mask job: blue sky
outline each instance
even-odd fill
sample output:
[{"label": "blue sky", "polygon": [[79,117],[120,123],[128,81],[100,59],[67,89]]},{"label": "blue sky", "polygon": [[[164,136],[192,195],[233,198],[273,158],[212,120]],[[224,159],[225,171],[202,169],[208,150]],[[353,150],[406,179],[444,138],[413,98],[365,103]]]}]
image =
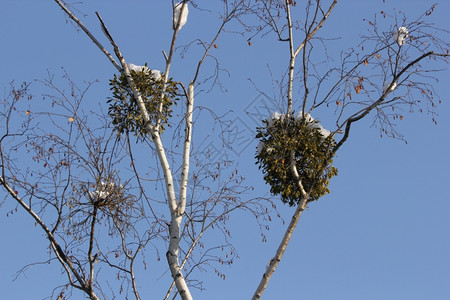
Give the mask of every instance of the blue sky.
[{"label": "blue sky", "polygon": [[[409,143],[378,136],[379,132],[368,120],[354,125],[349,141],[341,148],[334,162],[340,174],[332,180],[329,195],[310,205],[303,215],[286,253],[262,299],[306,299],[311,300],[342,299],[448,299],[450,295],[450,175],[450,101],[449,70],[437,74],[440,80],[435,86],[443,101],[438,107],[437,127],[427,114],[406,114],[398,129]],[[3,0],[0,4],[0,25],[2,68],[0,83],[3,98],[11,81],[19,82],[45,78],[48,72],[61,77],[63,66],[76,82],[99,80],[90,92],[86,108],[106,107],[106,98],[109,94],[108,81],[116,70],[86,36],[69,23],[53,1],[23,1]],[[250,139],[256,124],[254,117],[258,105],[264,99],[249,79],[260,89],[270,94],[272,81],[270,70],[276,80],[288,65],[287,49],[272,36],[254,38],[251,48],[247,45],[246,36],[229,33],[220,38],[214,54],[229,73],[223,73],[221,78],[225,93],[216,87],[211,92],[198,94],[196,103],[222,114],[230,111],[227,116],[243,129],[245,138],[243,144],[233,143],[234,149],[226,154],[239,165],[239,170],[256,189],[249,197],[269,196],[268,188],[253,161],[257,142]],[[148,62],[152,68],[164,68],[161,51],[169,48],[171,19],[170,3],[161,1],[87,1],[77,7],[88,15],[82,20],[106,44],[94,13],[99,11],[128,61],[137,64]],[[14,206],[9,198],[0,209],[0,288],[3,299],[44,299],[61,280],[59,267],[55,265],[36,266],[14,281],[13,276],[22,266],[48,257],[48,243],[27,215],[19,212],[9,217],[5,216]],[[233,241],[240,258],[229,268],[222,269],[228,278],[223,281],[211,271],[198,274],[205,282],[205,291],[192,290],[195,299],[247,299],[251,297],[268,262],[274,253],[285,227],[278,219],[273,221],[268,232],[268,242],[262,243],[255,223],[249,215],[238,213],[230,219]],[[429,8],[435,1],[371,0],[371,1],[340,1],[322,32],[326,37],[343,37],[330,43],[331,52],[357,45],[361,34],[367,31],[363,18],[369,19],[381,10],[391,12],[401,8],[412,20]],[[209,38],[216,19],[199,10],[191,9],[188,22],[180,32],[179,45],[185,44],[198,36]],[[152,261],[155,273],[147,271],[137,283],[143,287],[145,299],[161,299],[169,284],[168,275],[164,274],[165,262]],[[192,75],[197,53],[194,48],[183,58],[176,54],[171,75],[187,84]],[[449,29],[450,2],[441,0],[430,20],[438,27]],[[210,132],[205,125],[196,127],[195,134],[200,137],[207,135],[214,141],[217,132]],[[294,209],[277,203],[282,216],[288,222]],[[324,115],[319,117],[325,125],[333,123]],[[44,92],[36,83],[36,98]],[[74,294],[73,299],[81,299],[81,294]],[[205,78],[211,65],[206,64]]]}]

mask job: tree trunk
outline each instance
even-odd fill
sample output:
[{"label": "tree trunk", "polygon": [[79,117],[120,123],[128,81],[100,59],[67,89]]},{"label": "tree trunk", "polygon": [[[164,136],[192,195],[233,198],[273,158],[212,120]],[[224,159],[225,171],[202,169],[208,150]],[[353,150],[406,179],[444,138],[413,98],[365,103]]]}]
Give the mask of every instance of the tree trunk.
[{"label": "tree trunk", "polygon": [[275,256],[270,260],[269,264],[266,269],[265,273],[263,275],[259,285],[254,294],[251,300],[256,300],[260,299],[271,277],[282,258],[295,228],[297,224],[302,213],[306,207],[308,197],[304,197],[297,207],[295,212],[282,240],[278,248]]},{"label": "tree trunk", "polygon": [[172,214],[172,218],[170,228],[170,239],[169,248],[166,254],[167,259],[172,276],[178,291],[180,295],[183,300],[193,300],[188,287],[184,277],[181,271],[181,268],[179,264],[179,255],[180,229],[181,225],[182,217],[181,215]]},{"label": "tree trunk", "polygon": [[185,211],[186,203],[186,197],[189,168],[190,149],[192,133],[192,120],[194,96],[194,87],[192,82],[188,88],[186,118],[184,147],[183,152],[183,157],[180,192],[178,203],[172,201],[172,205],[169,204],[171,215],[171,222],[169,231],[170,237],[169,248],[166,255],[173,279],[180,295],[183,300],[191,300],[192,298],[185,279],[182,273],[182,269],[179,263],[179,250],[181,226],[182,218]]}]

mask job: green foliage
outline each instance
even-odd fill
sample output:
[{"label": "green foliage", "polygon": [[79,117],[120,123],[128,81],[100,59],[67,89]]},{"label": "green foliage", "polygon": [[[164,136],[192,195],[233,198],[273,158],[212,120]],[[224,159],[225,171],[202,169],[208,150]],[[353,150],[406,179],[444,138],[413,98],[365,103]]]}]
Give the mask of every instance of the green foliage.
[{"label": "green foliage", "polygon": [[301,193],[297,182],[291,170],[290,164],[291,160],[291,152],[294,151],[294,159],[298,172],[301,181],[305,190],[309,195],[308,201],[318,200],[322,196],[330,192],[328,188],[329,181],[333,176],[337,175],[337,169],[332,166],[333,148],[335,141],[331,135],[325,138],[321,133],[317,125],[317,121],[308,122],[304,119],[296,119],[292,117],[290,119],[282,118],[274,120],[270,125],[268,121],[264,121],[266,126],[258,128],[256,136],[262,144],[260,151],[256,156],[257,162],[264,175],[264,179],[271,187],[271,193],[275,195],[281,195],[282,202],[287,203],[291,206],[298,204],[301,199]]},{"label": "green foliage", "polygon": [[[114,75],[114,77],[110,82],[110,89],[114,97],[108,99],[109,107],[108,114],[112,117],[112,122],[119,136],[124,133],[132,132],[140,140],[144,140],[148,133],[142,113],[133,95],[133,92],[127,81],[125,74],[123,72],[120,76]],[[178,89],[176,83],[170,79],[167,82],[163,96],[161,96],[164,87],[162,79],[156,80],[152,78],[151,73],[144,70],[139,72],[131,70],[131,76],[137,89],[141,95],[150,118],[150,123],[155,126],[160,119],[160,133],[163,132],[172,115],[172,105],[177,103]]]}]

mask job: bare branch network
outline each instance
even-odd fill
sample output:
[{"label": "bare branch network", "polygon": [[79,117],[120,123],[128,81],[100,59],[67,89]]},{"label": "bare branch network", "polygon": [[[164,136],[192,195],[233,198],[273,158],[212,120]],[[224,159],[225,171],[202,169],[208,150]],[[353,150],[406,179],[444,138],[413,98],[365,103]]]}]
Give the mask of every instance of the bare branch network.
[{"label": "bare branch network", "polygon": [[[194,0],[172,1],[166,6],[171,12],[169,43],[160,58],[151,57],[150,61],[163,60],[164,68],[158,70],[150,63],[136,65],[129,61],[109,20],[96,11],[95,16],[104,36],[98,35],[84,24],[74,6],[62,0],[53,0],[67,18],[90,39],[111,64],[115,73],[110,78],[110,94],[94,103],[86,100],[95,81],[78,85],[64,69],[62,79],[49,74],[48,78],[18,86],[13,82],[4,98],[0,119],[1,184],[8,197],[0,203],[0,208],[10,201],[30,217],[48,240],[50,255],[46,262],[60,264],[65,284],[55,287],[49,299],[77,298],[80,294],[90,299],[144,299],[159,297],[166,299],[194,299],[192,289],[206,289],[200,273],[213,272],[221,279],[226,279],[226,268],[234,263],[239,256],[232,239],[234,216],[244,217],[256,225],[264,242],[271,220],[279,216],[277,201],[294,206],[291,220],[251,299],[260,299],[284,254],[301,215],[312,201],[317,201],[330,192],[330,180],[339,173],[332,160],[349,138],[358,121],[370,118],[382,135],[405,140],[396,127],[408,112],[427,112],[435,123],[436,107],[441,101],[434,88],[440,68],[448,63],[449,54],[448,31],[434,26],[429,20],[438,6],[433,6],[413,21],[400,12],[389,13],[382,11],[366,23],[369,29],[356,46],[342,50],[336,60],[334,48],[330,50],[327,25],[339,5],[338,1],[309,0],[304,3],[290,0],[223,0],[213,4],[202,4]],[[273,47],[284,47],[282,72],[272,74],[274,98],[280,110],[264,112],[270,117],[259,119],[255,133],[258,144],[255,159],[270,190],[270,197],[263,196],[245,181],[237,164],[231,160],[212,158],[209,153],[196,151],[205,141],[196,140],[195,128],[201,128],[205,111],[221,129],[226,122],[214,109],[198,105],[195,99],[224,89],[220,76],[226,73],[214,51],[225,37],[243,40],[253,48],[261,40],[268,40]],[[165,295],[143,295],[142,288],[149,279],[144,271],[156,272],[154,265],[165,259],[165,272],[157,275],[165,279],[170,274]],[[188,33],[191,14],[214,16],[216,23],[209,26],[207,37]],[[182,62],[176,56],[189,54],[195,60],[188,81],[180,80],[172,69]],[[38,103],[32,89],[35,85],[45,91]],[[232,143],[220,129],[224,149]],[[185,34],[191,41],[181,47],[178,43]],[[255,83],[257,89],[263,93],[269,92]],[[20,274],[35,264],[21,268]]]}]

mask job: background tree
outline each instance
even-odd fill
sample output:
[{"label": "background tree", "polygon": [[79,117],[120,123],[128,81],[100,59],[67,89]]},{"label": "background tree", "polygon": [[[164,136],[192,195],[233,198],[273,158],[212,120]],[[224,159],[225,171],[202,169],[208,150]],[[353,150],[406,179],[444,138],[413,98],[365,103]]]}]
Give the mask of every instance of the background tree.
[{"label": "background tree", "polygon": [[[438,80],[431,74],[436,63],[440,65],[448,63],[450,44],[439,37],[439,33],[448,33],[425,21],[437,7],[433,5],[416,20],[410,21],[401,13],[393,16],[381,10],[382,21],[368,20],[369,33],[363,36],[358,48],[345,49],[341,52],[339,65],[333,66],[326,42],[320,36],[320,30],[333,12],[338,1],[307,1],[304,10],[296,11],[300,17],[296,19],[292,12],[297,5],[295,1],[287,0],[283,3],[271,1],[260,1],[260,5],[252,8],[259,20],[263,20],[267,28],[265,33],[272,31],[280,42],[285,42],[289,54],[286,75],[279,83],[280,98],[285,104],[282,114],[273,115],[266,120],[257,136],[260,140],[257,158],[265,180],[271,187],[271,192],[297,208],[275,255],[270,262],[252,299],[260,298],[283,255],[298,221],[308,202],[316,201],[328,192],[329,179],[338,173],[332,165],[333,157],[350,136],[351,125],[374,113],[374,123],[380,127],[380,133],[395,138],[404,138],[396,131],[396,120],[402,120],[405,108],[411,112],[415,110],[429,112],[434,122],[436,104],[441,102],[431,83]],[[323,107],[335,117],[335,129],[327,130],[310,116]],[[256,26],[257,33],[265,29]],[[432,66],[424,66],[425,62]]]},{"label": "background tree", "polygon": [[[267,49],[267,47],[265,46],[263,41],[260,41],[255,38],[251,40],[252,44],[252,47],[247,47],[246,49],[242,48],[240,51],[240,52],[244,58],[245,56],[244,52],[245,53],[249,53],[249,51],[263,52],[261,49]],[[242,74],[242,69],[244,65],[242,63],[238,57],[236,60],[236,56],[234,59],[237,64],[241,63],[241,64],[237,70],[239,70],[239,72],[233,72],[231,73],[235,76],[232,78],[234,82],[234,83],[238,83],[240,84],[239,80],[240,78],[248,76],[247,74]],[[307,243],[308,239],[308,234],[304,235],[303,233],[301,237],[305,237],[305,244],[303,244],[303,247],[295,247],[295,249],[302,249],[302,255],[304,250],[305,253],[308,253],[304,255],[314,255],[311,253],[315,251],[308,251],[307,247],[305,247]],[[314,117],[318,117],[322,124],[324,124],[325,127],[330,128],[329,124],[325,123],[327,122],[327,119],[323,117],[319,112],[318,115],[313,114]],[[218,48],[213,47],[215,48],[213,49],[220,49],[229,50],[228,45],[225,43],[220,43],[220,42],[215,44]],[[102,188],[98,189],[93,189],[94,197],[96,193],[99,195],[101,195],[103,191],[103,194],[109,192],[105,190],[102,190]],[[263,260],[265,264],[267,255],[265,257],[264,255],[264,253],[260,253],[262,254],[258,257],[262,257],[263,255],[264,257],[265,258],[258,258],[256,259],[256,263],[259,264],[261,263],[261,260]],[[220,111],[220,103],[215,102],[214,105],[215,103],[214,107],[215,111]],[[276,70],[272,70],[272,74],[273,74],[277,73],[274,71],[280,70],[282,74],[283,73],[285,69],[285,65],[281,68]],[[238,95],[237,99],[242,99],[242,97],[246,98],[241,90],[238,94],[239,96]],[[255,258],[255,250],[252,246],[249,252],[253,255],[251,257]],[[323,224],[329,224],[329,222],[331,223],[334,221],[327,220],[327,222],[324,222],[324,220],[320,218],[319,221],[320,222],[321,220]],[[276,46],[271,43],[269,43],[267,44],[270,45],[271,50],[273,46],[274,51],[277,50],[277,46]],[[245,226],[240,225],[239,228],[241,233],[244,230],[248,230],[244,227],[247,227]],[[274,288],[274,292],[279,296],[280,292],[280,289]],[[309,277],[314,278],[313,275],[312,273],[311,275],[311,269],[309,269],[310,272],[305,273],[308,274]],[[246,243],[252,242],[250,241],[249,240],[250,236],[248,235],[246,235]],[[301,265],[306,267],[305,264],[306,263],[305,260],[299,260],[301,261]],[[111,79],[111,75],[108,75],[108,76],[104,82],[107,82],[108,79]],[[345,206],[345,203],[340,202],[340,207]],[[23,109],[23,113],[26,117],[26,108]],[[98,185],[100,187],[103,187],[101,180]],[[251,149],[251,153],[250,157],[252,157],[254,152]],[[252,271],[248,269],[246,273],[252,273]],[[274,53],[269,54],[273,57],[276,57],[276,55],[274,55]],[[314,234],[320,234],[320,232],[314,231]],[[341,177],[342,175],[342,168],[339,168],[341,172],[340,175]],[[363,137],[367,135],[366,133],[363,135],[358,135],[362,137]],[[170,150],[176,149],[176,147],[171,147]],[[249,259],[247,259],[244,257],[243,261],[247,261]],[[330,203],[330,207],[334,207],[333,204]],[[258,251],[264,251],[261,247]],[[113,24],[108,24],[108,22],[105,23],[109,26],[108,27]],[[296,259],[292,260],[292,259],[288,261],[297,261]],[[257,72],[257,68],[254,68],[255,72]],[[139,150],[136,152],[135,150],[135,153],[138,153],[141,151]],[[103,94],[103,98],[106,93],[105,91]],[[281,98],[277,96],[276,98],[278,99],[282,99]],[[228,105],[231,103],[227,102],[225,103]],[[315,203],[311,205],[320,205]],[[332,187],[333,192],[337,189],[335,188],[334,190]],[[96,18],[89,18],[90,20],[94,19]],[[257,125],[261,126],[261,122]],[[156,173],[157,169],[154,169],[155,173]],[[340,180],[338,176],[336,180]],[[150,180],[153,180],[155,178],[150,178]],[[313,214],[313,210],[311,210],[311,214]],[[288,210],[287,212],[290,213],[292,212]],[[29,110],[32,112],[34,112],[34,110]],[[145,179],[147,179],[151,176],[147,176],[147,178]],[[156,265],[155,264],[154,262],[152,266]],[[104,15],[105,20],[107,20],[105,16]],[[283,57],[283,55],[278,56],[281,57]],[[259,61],[259,64],[261,64],[261,61]],[[111,74],[109,70],[108,74]],[[253,95],[250,95],[250,97],[253,97]],[[183,99],[182,101],[179,103],[183,103]],[[321,210],[324,211],[326,211],[326,209]],[[187,52],[183,53],[186,55]],[[246,163],[248,164],[248,159]],[[241,169],[239,173],[243,172],[241,171]],[[245,251],[244,250],[244,256],[245,255]],[[70,29],[70,26],[67,27]],[[256,49],[257,50],[252,50],[252,49]],[[324,247],[324,248],[328,248],[329,247]],[[286,280],[286,277],[283,278]],[[148,57],[147,55],[144,57]],[[405,121],[407,120],[403,120],[401,121]],[[141,174],[145,174],[143,173],[141,172]],[[348,192],[346,195],[348,196]],[[322,202],[318,202],[316,203],[320,203]],[[297,273],[296,277],[297,279],[297,275],[298,275]],[[270,297],[270,293],[268,296]],[[164,206],[165,204],[161,205]],[[322,248],[322,253],[323,251],[323,249]],[[249,257],[250,256],[247,256],[247,258]],[[260,45],[257,44],[260,43]],[[226,61],[226,60],[227,59],[223,60]],[[281,111],[281,109],[278,110]],[[205,183],[204,180],[203,183]],[[17,213],[14,214],[17,215]],[[229,276],[226,277],[229,278]],[[282,289],[285,290],[285,288]],[[221,50],[216,50],[219,51]],[[92,70],[92,65],[91,68]],[[242,105],[241,103],[241,105],[240,108]],[[125,147],[126,149],[126,144]],[[337,158],[340,159],[342,158]],[[337,163],[336,161],[335,164]],[[338,167],[340,166],[339,164]],[[158,176],[157,179],[159,178]],[[259,179],[260,181],[260,176]],[[134,185],[137,186],[139,185]],[[260,189],[262,188],[261,186]],[[319,227],[320,229],[320,224]],[[319,264],[322,265],[324,264]],[[255,277],[256,279],[256,274]],[[328,281],[331,282],[333,281]]]}]

